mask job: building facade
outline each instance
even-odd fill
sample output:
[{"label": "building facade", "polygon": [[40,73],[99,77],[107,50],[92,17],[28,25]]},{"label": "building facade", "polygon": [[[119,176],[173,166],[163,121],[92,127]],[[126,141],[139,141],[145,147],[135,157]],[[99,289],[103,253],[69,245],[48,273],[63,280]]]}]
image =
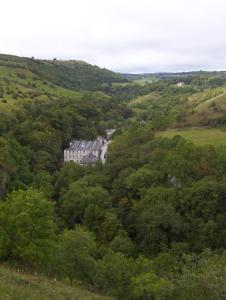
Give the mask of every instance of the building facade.
[{"label": "building facade", "polygon": [[179,82],[175,85],[179,88],[182,87],[185,87],[185,83],[183,82]]},{"label": "building facade", "polygon": [[99,160],[103,141],[99,140],[101,139],[97,139],[93,141],[83,141],[75,140],[71,142],[70,143],[70,147],[64,150],[64,161],[67,162],[74,162],[82,165],[91,164],[92,164]]},{"label": "building facade", "polygon": [[96,140],[92,141],[81,140],[74,140],[70,142],[70,144],[69,148],[65,149],[64,152],[64,162],[74,162],[83,165],[93,164],[99,160],[101,160],[103,164],[105,163],[107,155],[108,146],[115,131],[115,129],[107,129],[105,138],[101,137],[102,136],[97,136]]}]

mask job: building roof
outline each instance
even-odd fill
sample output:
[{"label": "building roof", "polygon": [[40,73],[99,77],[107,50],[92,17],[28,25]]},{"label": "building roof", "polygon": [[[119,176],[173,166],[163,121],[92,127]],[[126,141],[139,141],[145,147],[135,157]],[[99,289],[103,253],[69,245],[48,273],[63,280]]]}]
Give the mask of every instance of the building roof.
[{"label": "building roof", "polygon": [[82,158],[80,163],[83,164],[88,164],[95,163],[98,159],[96,156],[91,153],[88,153],[90,154],[86,155]]},{"label": "building roof", "polygon": [[100,150],[101,146],[101,144],[99,140],[91,141],[84,141],[86,140],[81,141],[77,140],[73,140],[70,144],[70,147],[65,150],[83,151],[96,151]]},{"label": "building roof", "polygon": [[97,136],[97,140],[101,140],[104,141],[104,138],[101,136]]}]

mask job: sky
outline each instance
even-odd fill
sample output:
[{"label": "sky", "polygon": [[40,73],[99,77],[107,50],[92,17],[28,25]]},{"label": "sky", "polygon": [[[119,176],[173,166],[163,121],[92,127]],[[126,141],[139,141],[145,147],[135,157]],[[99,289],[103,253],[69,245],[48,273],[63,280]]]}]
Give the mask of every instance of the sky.
[{"label": "sky", "polygon": [[135,73],[156,72],[170,72],[200,70],[226,70],[226,0],[108,0],[0,0],[0,53],[11,54],[46,59],[70,59],[81,60],[119,72]]}]

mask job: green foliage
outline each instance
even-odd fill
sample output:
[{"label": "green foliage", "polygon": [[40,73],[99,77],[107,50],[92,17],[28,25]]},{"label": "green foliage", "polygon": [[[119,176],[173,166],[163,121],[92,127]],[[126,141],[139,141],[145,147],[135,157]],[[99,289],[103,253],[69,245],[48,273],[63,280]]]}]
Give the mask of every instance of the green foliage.
[{"label": "green foliage", "polygon": [[103,259],[98,262],[97,268],[97,272],[95,280],[96,286],[100,289],[106,292],[116,296],[121,299],[124,299],[130,295],[130,279],[134,271],[133,262],[120,253],[108,252],[103,258]]},{"label": "green foliage", "polygon": [[55,182],[54,189],[58,196],[62,193],[65,193],[71,184],[79,179],[84,175],[85,175],[85,169],[81,166],[77,164],[65,163],[62,168],[59,172],[55,174]]},{"label": "green foliage", "polygon": [[203,253],[203,257],[195,263],[190,258],[188,265],[185,267],[181,276],[177,278],[176,283],[176,287],[173,299],[178,299],[189,300],[187,299],[211,300],[224,299],[226,296],[226,290],[225,286],[226,278],[225,252],[221,255],[216,255],[212,257]]},{"label": "green foliage", "polygon": [[66,88],[73,89],[79,89],[100,90],[106,86],[112,83],[117,82],[128,82],[119,74],[117,74],[106,69],[102,69],[96,66],[91,65],[82,61],[50,61],[30,60],[26,60],[29,67],[34,73],[48,81]]},{"label": "green foliage", "polygon": [[81,223],[87,227],[92,230],[97,231],[101,223],[103,222],[106,211],[111,208],[111,203],[110,198],[107,191],[98,186],[94,187],[88,186],[86,182],[81,180],[72,184],[67,192],[62,199],[62,216],[65,223],[71,229],[76,223]]},{"label": "green foliage", "polygon": [[172,294],[173,288],[174,288],[173,283],[166,279],[162,278],[160,278],[153,273],[154,272],[150,272],[148,273],[143,273],[137,276],[132,279],[132,294],[135,299],[154,299],[158,300],[169,299],[170,295]]},{"label": "green foliage", "polygon": [[176,241],[180,234],[182,229],[181,218],[179,214],[176,211],[171,201],[174,200],[175,192],[167,189],[161,188],[157,188],[155,189],[150,189],[147,193],[144,199],[141,204],[140,213],[137,220],[137,230],[138,234],[137,238],[139,242],[141,249],[147,254],[156,254],[169,248],[172,240]]},{"label": "green foliage", "polygon": [[45,199],[42,194],[34,190],[31,189],[27,191],[19,191],[11,193],[4,202],[2,201],[0,205],[0,254],[1,260],[18,261],[23,264],[29,266],[43,267],[47,265],[52,258],[55,245],[55,225],[53,219],[53,205]]},{"label": "green foliage", "polygon": [[134,256],[135,252],[135,248],[133,243],[129,237],[127,236],[125,232],[121,232],[119,235],[115,236],[113,240],[112,240],[110,244],[110,248],[113,250],[111,251],[123,253],[125,256],[130,257]]},{"label": "green foliage", "polygon": [[71,283],[72,283],[74,279],[82,280],[84,282],[88,283],[92,282],[92,278],[93,278],[96,271],[96,262],[94,258],[96,250],[96,245],[94,237],[91,233],[81,227],[77,226],[74,230],[65,230],[61,235],[59,239],[58,247],[57,252],[58,259],[57,259],[59,271],[61,274],[61,276],[65,276],[69,278]]}]

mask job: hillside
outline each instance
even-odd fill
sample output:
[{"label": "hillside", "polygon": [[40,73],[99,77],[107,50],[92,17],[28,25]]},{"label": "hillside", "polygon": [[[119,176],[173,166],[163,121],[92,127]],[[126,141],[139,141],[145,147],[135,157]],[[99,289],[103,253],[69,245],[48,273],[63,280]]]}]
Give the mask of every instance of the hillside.
[{"label": "hillside", "polygon": [[[53,107],[59,106],[62,114],[62,108],[67,106],[68,122],[74,122],[72,115],[76,113],[83,115],[76,122],[80,124],[79,127],[87,127],[94,138],[97,133],[97,126],[94,128],[94,123],[101,122],[100,133],[106,128],[113,126],[112,123],[116,123],[123,120],[123,115],[126,108],[122,106],[104,92],[102,90],[103,85],[111,84],[114,81],[125,81],[121,76],[113,72],[93,66],[83,62],[73,61],[64,61],[60,62],[56,61],[45,61],[6,55],[0,55],[0,133],[13,128],[6,127],[11,123],[15,122],[15,116],[20,113],[21,108],[29,107],[33,112],[26,120],[33,118],[35,113],[40,120],[42,113],[46,114],[45,118],[49,118],[50,111],[45,109],[50,106]],[[37,110],[38,105],[43,106],[42,112]],[[55,119],[58,123],[61,118],[57,120],[55,115]],[[88,116],[90,116],[89,120],[87,121]],[[81,136],[82,130],[79,131]],[[93,131],[89,128],[93,127]]]},{"label": "hillside", "polygon": [[179,135],[188,140],[193,142],[198,145],[211,145],[216,147],[219,146],[226,146],[226,131],[216,128],[194,127],[190,127],[192,128],[178,129],[170,129],[162,131],[157,132],[156,136],[159,137],[172,138],[178,135]]},{"label": "hillside", "polygon": [[217,123],[217,120],[221,117],[226,113],[226,88],[224,85],[223,87],[211,89],[207,89],[200,93],[196,93],[189,97],[188,102],[188,106],[189,110],[185,118],[184,122],[189,126],[193,126],[201,124],[206,125]]},{"label": "hillside", "polygon": [[66,88],[74,90],[82,89],[89,90],[96,90],[100,89],[106,85],[116,83],[126,82],[127,80],[120,75],[109,70],[92,65],[82,61],[70,60],[72,61],[54,60],[43,60],[31,58],[26,58],[8,55],[0,54],[0,67],[12,67],[21,69],[32,72],[37,76],[53,84]]},{"label": "hillside", "polygon": [[[98,83],[95,87],[94,91],[79,88],[73,89],[62,87],[65,85],[69,85],[74,82],[73,76],[66,72],[64,73],[65,79],[65,84],[60,82],[59,85],[54,84],[51,75],[47,68],[52,62],[36,61],[35,62],[31,59],[12,56],[0,55],[0,133],[1,137],[0,144],[0,156],[1,160],[0,173],[0,195],[4,194],[6,186],[11,186],[10,180],[17,180],[17,186],[22,187],[25,181],[31,183],[34,169],[38,172],[42,170],[46,172],[56,170],[62,162],[62,151],[68,144],[71,138],[93,139],[99,134],[103,135],[106,128],[115,127],[129,117],[127,107],[114,99],[110,95],[98,90]],[[87,70],[83,70],[85,76],[87,80],[81,77],[85,87],[90,83],[89,77],[92,72],[93,68],[103,75],[102,70],[85,63]],[[20,160],[28,175],[15,175],[21,166],[18,160]],[[13,155],[14,149],[19,149],[16,147],[20,147],[19,151],[23,158],[18,157]],[[34,64],[39,66],[39,70],[42,74],[38,76],[36,70],[31,70]],[[77,74],[74,67],[72,73],[76,76],[81,76],[81,72]],[[60,77],[62,73],[53,71],[54,76]],[[12,154],[11,158],[7,157],[10,152]],[[112,74],[117,77],[117,74],[109,71]],[[71,62],[64,62],[65,66]],[[70,71],[70,67],[65,67]],[[45,79],[49,76],[49,80]],[[94,80],[99,80],[98,77]]]},{"label": "hillside", "polygon": [[179,80],[175,78],[171,79],[163,79],[153,85],[153,89],[147,94],[136,97],[130,100],[128,105],[135,113],[138,119],[149,120],[155,123],[156,119],[159,123],[161,117],[162,128],[167,127],[175,128],[178,127],[211,126],[216,126],[219,122],[222,126],[223,121],[220,119],[226,115],[226,85],[225,72],[220,73],[205,73],[201,75],[196,74],[192,75],[188,73],[187,77],[184,75],[183,81],[186,82],[185,87],[179,88],[175,85]]},{"label": "hillside", "polygon": [[53,279],[49,279],[43,276],[37,275],[36,276],[25,273],[17,272],[12,269],[2,266],[0,268],[0,299],[9,300],[52,300],[50,299],[59,300],[66,300],[64,299],[73,300],[109,300],[113,298],[105,297],[92,293],[91,293],[80,287],[76,286],[71,287],[69,284],[63,283],[59,281],[54,281]]},{"label": "hillside", "polygon": [[158,77],[157,74],[146,73],[142,74],[129,74],[125,73],[121,75],[128,80],[133,82],[139,84],[143,85],[147,83],[152,83],[158,81]]}]

